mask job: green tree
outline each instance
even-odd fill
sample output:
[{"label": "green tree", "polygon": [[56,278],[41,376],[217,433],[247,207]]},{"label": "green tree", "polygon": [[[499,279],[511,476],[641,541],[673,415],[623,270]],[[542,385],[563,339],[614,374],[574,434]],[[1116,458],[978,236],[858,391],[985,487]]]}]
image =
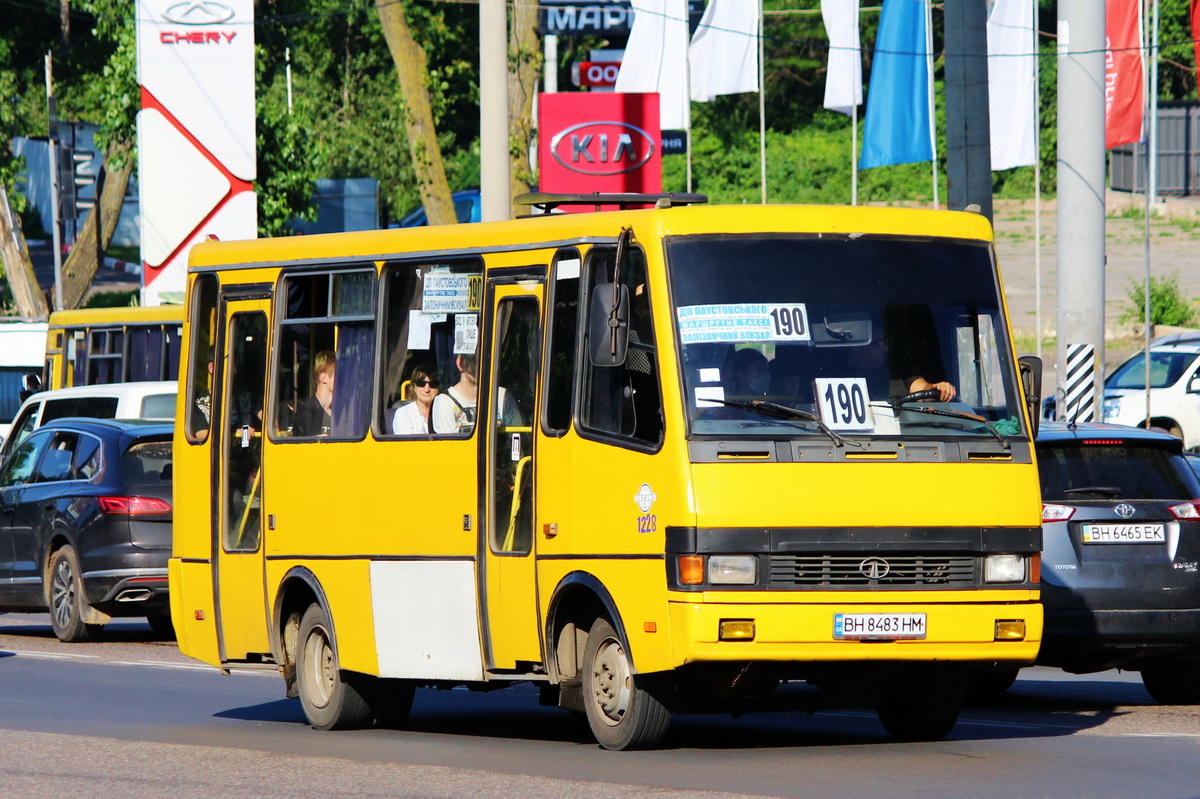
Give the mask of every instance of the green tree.
[{"label": "green tree", "polygon": [[[1187,326],[1196,319],[1196,309],[1194,303],[1184,296],[1179,286],[1177,273],[1164,277],[1150,276],[1149,283],[1150,321],[1153,325]],[[1126,287],[1127,303],[1120,318],[1121,322],[1143,322],[1145,318],[1146,287],[1144,281],[1131,278]]]}]

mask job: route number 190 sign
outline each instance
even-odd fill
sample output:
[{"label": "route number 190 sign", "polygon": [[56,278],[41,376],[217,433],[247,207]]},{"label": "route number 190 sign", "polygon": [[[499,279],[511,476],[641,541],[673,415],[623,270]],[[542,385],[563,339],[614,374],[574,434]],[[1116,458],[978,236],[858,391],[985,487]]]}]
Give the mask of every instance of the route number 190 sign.
[{"label": "route number 190 sign", "polygon": [[874,422],[869,403],[869,397],[866,378],[819,378],[814,381],[815,392],[817,397],[821,420],[831,429],[838,431],[870,431],[874,429]]}]

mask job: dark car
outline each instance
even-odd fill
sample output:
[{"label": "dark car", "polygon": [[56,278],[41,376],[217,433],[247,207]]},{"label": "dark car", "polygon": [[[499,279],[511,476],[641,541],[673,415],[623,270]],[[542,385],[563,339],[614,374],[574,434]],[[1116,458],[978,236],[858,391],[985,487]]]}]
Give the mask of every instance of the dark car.
[{"label": "dark car", "polygon": [[1036,443],[1043,502],[1042,600],[1045,608],[1045,631],[1038,663],[1080,674],[1117,667],[1139,671],[1151,696],[1163,704],[1200,703],[1200,481],[1184,457],[1179,438],[1127,426],[1043,422]]},{"label": "dark car", "polygon": [[53,630],[59,639],[69,642],[90,641],[112,617],[145,617],[156,631],[166,634],[171,630],[167,585],[167,562],[171,552],[172,506],[172,425],[160,422],[71,418],[51,421],[27,437],[0,468],[0,611],[50,612]]}]

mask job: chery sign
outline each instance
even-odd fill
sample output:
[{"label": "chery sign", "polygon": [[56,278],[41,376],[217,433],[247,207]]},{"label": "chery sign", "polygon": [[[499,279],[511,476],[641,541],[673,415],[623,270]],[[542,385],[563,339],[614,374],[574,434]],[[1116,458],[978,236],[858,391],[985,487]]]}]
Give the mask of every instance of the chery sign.
[{"label": "chery sign", "polygon": [[138,116],[139,183],[143,274],[142,304],[150,305],[180,300],[185,287],[187,258],[191,245],[212,235],[223,240],[252,239],[257,234],[257,206],[252,184],[256,177],[253,0],[137,0],[137,71],[141,92],[141,110]]},{"label": "chery sign", "polygon": [[544,192],[565,193],[617,192],[657,193],[661,191],[661,157],[658,94],[569,93],[539,95],[539,189]]}]

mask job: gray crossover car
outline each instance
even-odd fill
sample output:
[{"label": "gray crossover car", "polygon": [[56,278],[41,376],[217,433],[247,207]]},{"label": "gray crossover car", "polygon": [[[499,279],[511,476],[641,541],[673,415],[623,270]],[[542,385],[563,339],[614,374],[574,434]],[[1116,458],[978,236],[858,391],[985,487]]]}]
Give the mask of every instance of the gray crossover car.
[{"label": "gray crossover car", "polygon": [[1152,698],[1167,705],[1200,703],[1200,482],[1182,454],[1181,440],[1164,434],[1118,425],[1043,423],[1036,442],[1043,501],[1042,597],[1047,617],[1039,663],[1079,674],[1117,667],[1139,672]]}]

